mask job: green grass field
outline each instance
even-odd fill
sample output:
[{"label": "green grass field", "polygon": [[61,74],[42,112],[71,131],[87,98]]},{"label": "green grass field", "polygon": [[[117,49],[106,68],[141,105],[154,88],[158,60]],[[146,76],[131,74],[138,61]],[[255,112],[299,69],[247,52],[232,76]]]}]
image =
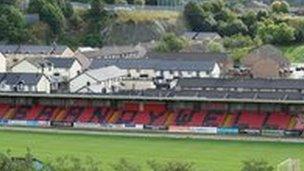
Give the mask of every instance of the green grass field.
[{"label": "green grass field", "polygon": [[301,163],[304,163],[304,144],[278,143],[245,142],[229,141],[215,141],[203,140],[181,139],[155,138],[138,138],[111,136],[76,135],[56,134],[48,134],[20,132],[0,131],[0,151],[4,152],[10,149],[12,155],[23,155],[26,151],[26,147],[30,148],[32,153],[38,158],[44,161],[48,161],[61,156],[69,155],[84,158],[90,156],[102,162],[103,166],[108,165],[119,160],[120,158],[124,158],[132,162],[140,163],[143,167],[147,167],[146,160],[167,161],[184,161],[193,162],[198,170],[226,171],[240,170],[243,160],[250,159],[264,159],[274,166],[289,157],[300,159]]}]

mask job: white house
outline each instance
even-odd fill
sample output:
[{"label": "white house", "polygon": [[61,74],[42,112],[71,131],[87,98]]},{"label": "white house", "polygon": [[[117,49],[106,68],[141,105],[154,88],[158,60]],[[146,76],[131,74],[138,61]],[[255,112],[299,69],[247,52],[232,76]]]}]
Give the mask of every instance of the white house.
[{"label": "white house", "polygon": [[42,57],[40,58],[31,58],[25,59],[21,61],[12,67],[11,70],[13,72],[39,73],[45,74],[50,80],[52,84],[52,89],[56,90],[60,88],[62,84],[66,83],[71,79],[75,77],[81,73],[82,71],[82,67],[76,58],[71,58],[49,57]]},{"label": "white house", "polygon": [[90,68],[96,69],[97,68],[101,68],[107,66],[114,65],[122,69],[126,69],[128,72],[128,77],[132,79],[136,79],[140,78],[147,79],[161,79],[170,80],[180,78],[205,77],[219,77],[221,73],[220,67],[217,62],[213,61],[196,61],[176,60],[154,59],[96,59],[92,61]]},{"label": "white house", "polygon": [[46,93],[50,93],[51,90],[50,83],[49,79],[44,75],[39,73],[0,73],[0,91],[19,92],[33,92]]},{"label": "white house", "polygon": [[292,63],[290,69],[290,73],[289,78],[296,79],[304,79],[304,63]]},{"label": "white house", "polygon": [[74,52],[67,46],[59,45],[55,45],[55,44],[50,46],[32,45],[0,45],[0,52],[6,57],[7,61],[7,68],[10,69],[11,67],[25,58],[38,57],[47,57],[51,55],[54,56],[61,57],[65,57],[74,56]]},{"label": "white house", "polygon": [[155,89],[156,87],[155,83],[153,79],[134,79],[124,78],[122,81],[123,86],[122,89],[127,90],[142,90],[151,89]]},{"label": "white house", "polygon": [[117,90],[121,88],[121,81],[123,77],[127,76],[127,71],[125,70],[120,69],[115,66],[110,66],[98,69],[88,70],[84,72],[78,76],[69,81],[69,89],[71,93],[103,93],[112,92]]},{"label": "white house", "polygon": [[6,72],[6,59],[4,55],[0,52],[0,72]]}]

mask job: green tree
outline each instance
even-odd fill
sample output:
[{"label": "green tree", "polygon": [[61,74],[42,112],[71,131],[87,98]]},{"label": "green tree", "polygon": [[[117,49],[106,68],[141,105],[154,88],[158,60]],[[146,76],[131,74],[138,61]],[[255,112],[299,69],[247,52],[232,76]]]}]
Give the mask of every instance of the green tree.
[{"label": "green tree", "polygon": [[227,8],[226,8],[222,9],[222,10],[215,13],[214,18],[215,20],[220,21],[230,22],[235,20],[236,18],[237,20],[237,15],[229,9]]},{"label": "green tree", "polygon": [[249,161],[245,161],[243,162],[243,166],[241,170],[242,171],[272,171],[275,169],[266,162],[262,160],[247,160]]},{"label": "green tree", "polygon": [[300,43],[304,42],[304,19],[300,18],[295,18],[293,19],[294,18],[290,19],[287,22],[287,24],[295,29],[295,40],[296,42],[300,42]]},{"label": "green tree", "polygon": [[286,1],[280,0],[276,0],[278,1],[274,1],[271,5],[271,8],[273,12],[278,13],[288,13],[289,11],[289,5]]},{"label": "green tree", "polygon": [[207,44],[207,48],[208,52],[218,53],[222,53],[225,52],[225,48],[223,46],[220,42],[212,41],[211,41]]},{"label": "green tree", "polygon": [[225,47],[230,49],[234,48],[238,48],[254,46],[255,44],[255,43],[251,38],[250,36],[244,36],[240,34],[236,34],[238,35],[234,35],[230,37],[226,37],[224,40],[224,45]]},{"label": "green tree", "polygon": [[29,11],[33,13],[39,13],[40,17],[42,21],[48,23],[51,29],[54,34],[58,34],[62,32],[65,28],[66,24],[66,21],[63,13],[61,9],[58,5],[56,1],[48,0],[32,0],[30,3],[29,7]]},{"label": "green tree", "polygon": [[198,3],[189,2],[185,7],[184,14],[184,16],[188,24],[192,30],[197,31],[211,31],[215,30],[215,27],[217,24],[216,20],[213,18],[213,14],[208,11],[204,10]]},{"label": "green tree", "polygon": [[138,5],[144,5],[145,4],[145,0],[134,0],[133,4]]},{"label": "green tree", "polygon": [[267,10],[261,10],[257,12],[257,20],[260,21],[267,19],[269,16],[269,14]]},{"label": "green tree", "polygon": [[146,5],[157,5],[157,0],[146,0]]},{"label": "green tree", "polygon": [[21,43],[27,40],[27,36],[28,36],[26,27],[26,23],[23,15],[19,9],[14,6],[10,5],[1,5],[0,8],[0,40],[7,40],[10,42],[17,43]]},{"label": "green tree", "polygon": [[160,41],[155,49],[156,51],[161,52],[178,52],[184,48],[187,44],[187,42],[184,38],[176,36],[176,35],[172,33],[168,33],[163,36],[162,37]]},{"label": "green tree", "polygon": [[83,39],[82,44],[86,46],[97,47],[101,47],[103,44],[103,40],[99,34],[88,34],[84,37],[84,41]]},{"label": "green tree", "polygon": [[224,22],[220,22],[218,29],[219,33],[224,36],[231,36],[237,34],[246,34],[248,33],[248,29],[247,27],[241,20],[237,19],[233,21],[228,23]]},{"label": "green tree", "polygon": [[247,12],[243,15],[241,17],[242,22],[247,26],[248,30],[248,34],[253,37],[255,37],[257,29],[257,16],[255,12],[251,11]]},{"label": "green tree", "polygon": [[57,34],[61,33],[64,29],[65,25],[65,19],[63,14],[61,10],[57,7],[49,3],[46,3],[42,8],[40,12],[41,12],[40,14],[41,20],[49,24],[53,32],[53,33]]},{"label": "green tree", "polygon": [[294,28],[289,26],[285,23],[275,23],[271,20],[267,20],[267,21],[260,23],[259,23],[258,27],[257,34],[262,40],[264,43],[281,44],[288,44],[295,40],[295,30]]},{"label": "green tree", "polygon": [[5,5],[3,4],[10,5],[16,5],[18,1],[19,0],[0,0],[0,5]]}]

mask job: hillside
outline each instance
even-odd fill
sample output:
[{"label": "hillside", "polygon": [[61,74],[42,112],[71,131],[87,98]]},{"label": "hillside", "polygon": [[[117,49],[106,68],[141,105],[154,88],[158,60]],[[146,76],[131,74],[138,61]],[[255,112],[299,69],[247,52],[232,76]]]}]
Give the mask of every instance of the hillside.
[{"label": "hillside", "polygon": [[107,28],[106,44],[135,44],[139,42],[145,42],[153,40],[158,39],[166,32],[173,32],[180,33],[185,30],[185,25],[182,18],[180,13],[167,11],[145,11],[139,10],[141,11],[123,12],[117,12],[118,17],[116,22]]}]

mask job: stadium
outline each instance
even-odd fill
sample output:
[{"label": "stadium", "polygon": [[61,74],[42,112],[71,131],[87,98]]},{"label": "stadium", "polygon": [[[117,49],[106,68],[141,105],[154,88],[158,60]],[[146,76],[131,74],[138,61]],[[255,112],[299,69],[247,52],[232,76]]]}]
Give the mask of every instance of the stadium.
[{"label": "stadium", "polygon": [[[302,112],[303,97],[301,93],[304,88],[301,80],[297,82],[288,80],[248,79],[218,79],[206,78],[195,82],[195,79],[180,79],[175,90],[122,91],[110,94],[66,94],[12,93],[1,92],[1,109],[0,113],[2,129],[13,132],[0,132],[5,138],[2,148],[13,148],[20,152],[26,146],[34,148],[40,158],[45,159],[53,155],[70,154],[83,156],[92,155],[96,157],[101,153],[108,153],[105,161],[110,162],[123,156],[143,162],[152,158],[168,160],[168,158],[180,161],[179,155],[184,156],[185,160],[196,163],[199,168],[206,168],[212,170],[238,170],[242,161],[246,158],[252,159],[259,158],[264,158],[269,155],[266,159],[275,166],[289,158],[303,160],[301,144],[303,135],[304,119]],[[222,165],[218,166],[211,161],[214,156],[216,161],[223,157]],[[109,148],[107,150],[98,149],[98,143]],[[196,148],[201,150],[191,154],[188,149]],[[231,156],[235,150],[239,152],[235,156]],[[121,143],[125,144],[125,148],[121,148]],[[220,138],[226,141],[215,141]],[[80,141],[75,144],[69,141]],[[141,157],[140,151],[146,154]],[[97,149],[90,149],[86,147],[93,147]],[[153,154],[156,150],[160,154]],[[51,148],[48,152],[43,150]],[[232,88],[237,85],[238,89]],[[213,157],[208,156],[209,152]]]}]

